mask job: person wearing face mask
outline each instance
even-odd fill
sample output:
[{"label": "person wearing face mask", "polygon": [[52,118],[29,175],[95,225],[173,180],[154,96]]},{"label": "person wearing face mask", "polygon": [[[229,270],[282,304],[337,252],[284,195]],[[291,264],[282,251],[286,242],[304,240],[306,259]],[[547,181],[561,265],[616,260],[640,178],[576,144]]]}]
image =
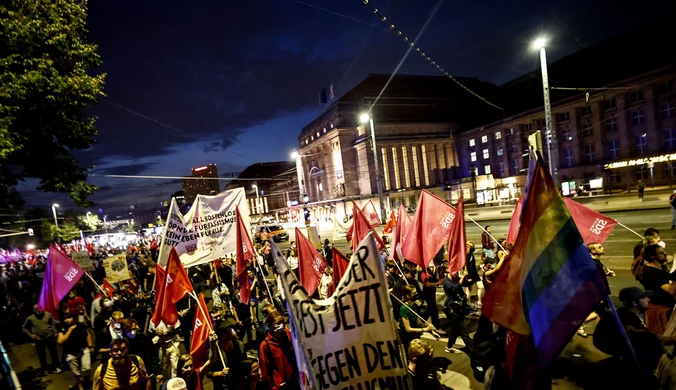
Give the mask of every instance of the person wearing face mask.
[{"label": "person wearing face mask", "polygon": [[97,335],[102,329],[106,327],[114,310],[113,309],[113,300],[105,296],[102,301],[101,307],[101,311],[95,318],[93,322],[94,330]]},{"label": "person wearing face mask", "polygon": [[124,315],[121,311],[116,311],[111,314],[109,325],[103,328],[100,332],[96,334],[96,346],[97,352],[103,354],[102,360],[106,358],[105,354],[109,352],[111,341],[124,337],[123,323]]},{"label": "person wearing face mask", "polygon": [[145,362],[148,375],[152,388],[155,388],[157,376],[160,374],[160,368],[159,359],[154,346],[150,337],[141,331],[136,320],[131,318],[123,320],[124,335],[127,339],[130,352],[131,353],[140,357]]},{"label": "person wearing face mask", "polygon": [[218,342],[224,354],[225,360],[227,362],[229,370],[225,370],[220,359],[215,359],[210,371],[205,375],[213,381],[213,390],[230,390],[238,388],[236,384],[240,383],[245,371],[242,369],[242,363],[247,356],[246,349],[241,341],[238,340],[235,331],[230,327],[221,326],[217,327],[214,323],[214,327],[218,337]]},{"label": "person wearing face mask", "polygon": [[51,366],[54,367],[52,373],[57,374],[62,372],[59,366],[60,360],[57,353],[56,342],[56,333],[54,320],[51,313],[40,310],[37,304],[33,306],[34,314],[30,315],[25,321],[22,327],[23,332],[34,341],[41,367],[39,371],[43,374],[50,369],[46,359],[45,349],[48,349],[51,359]]},{"label": "person wearing face mask", "polygon": [[417,339],[425,332],[432,332],[436,329],[431,323],[423,324],[419,317],[420,305],[415,302],[419,300],[417,291],[413,285],[408,285],[404,287],[402,295],[402,300],[405,304],[400,306],[400,313],[399,334],[406,350],[409,344],[412,340]]},{"label": "person wearing face mask", "polygon": [[73,381],[76,387],[81,390],[83,389],[83,373],[86,373],[87,378],[91,367],[91,360],[90,353],[94,352],[94,348],[91,336],[86,325],[77,321],[78,314],[67,314],[59,332],[57,337],[57,341],[62,347],[63,353],[71,371]]},{"label": "person wearing face mask", "polygon": [[297,366],[290,331],[284,327],[284,319],[282,315],[276,311],[267,314],[266,322],[270,330],[267,336],[260,345],[259,352],[261,371],[263,377],[268,383],[272,390],[282,390],[300,389],[298,378]]},{"label": "person wearing face mask", "polygon": [[131,308],[132,303],[128,300],[127,300],[123,294],[123,290],[118,289],[114,291],[112,295],[113,303],[113,307],[114,311],[120,311],[126,316],[130,315],[132,306]]},{"label": "person wearing face mask", "polygon": [[[203,381],[204,377],[209,371],[215,359],[217,359],[217,349],[214,344],[214,348],[210,348],[209,356],[206,362],[200,367],[195,367],[192,356],[189,354],[184,354],[179,357],[178,366],[178,377],[182,378],[186,383],[189,390],[203,390]],[[227,368],[223,370],[223,374],[227,376],[229,369]],[[211,338],[216,336],[212,333]]]},{"label": "person wearing face mask", "polygon": [[120,338],[112,341],[109,348],[110,358],[106,357],[95,371],[93,383],[93,389],[102,390],[151,390],[151,384],[149,380],[144,361],[139,357],[130,353],[128,345],[128,341],[124,338]]}]

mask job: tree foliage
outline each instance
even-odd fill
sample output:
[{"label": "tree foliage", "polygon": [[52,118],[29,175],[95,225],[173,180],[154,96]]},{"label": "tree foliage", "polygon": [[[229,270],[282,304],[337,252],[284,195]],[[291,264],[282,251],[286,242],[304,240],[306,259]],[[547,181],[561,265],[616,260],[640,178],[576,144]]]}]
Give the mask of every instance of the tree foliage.
[{"label": "tree foliage", "polygon": [[0,187],[10,188],[26,178],[38,178],[40,182],[38,189],[50,192],[70,193],[71,199],[78,205],[87,206],[92,203],[87,199],[97,188],[87,182],[87,171],[73,155],[72,151],[87,149],[96,141],[95,117],[87,114],[87,109],[103,95],[104,74],[91,76],[87,73],[101,64],[96,44],[85,43],[87,2],[68,0],[5,0],[0,3]]},{"label": "tree foliage", "polygon": [[62,222],[58,228],[50,222],[46,220],[42,222],[41,229],[42,239],[46,242],[52,242],[61,241],[67,243],[73,240],[81,237],[80,230],[75,223],[68,221]]}]

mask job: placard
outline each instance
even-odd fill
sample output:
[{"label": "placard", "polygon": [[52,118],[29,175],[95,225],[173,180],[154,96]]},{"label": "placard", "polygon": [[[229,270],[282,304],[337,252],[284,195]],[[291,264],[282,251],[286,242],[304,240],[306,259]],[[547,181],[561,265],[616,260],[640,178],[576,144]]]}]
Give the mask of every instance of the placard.
[{"label": "placard", "polygon": [[132,276],[128,269],[126,258],[126,254],[122,253],[114,256],[103,259],[104,268],[107,280],[111,283],[117,283],[132,278]]},{"label": "placard", "polygon": [[94,268],[91,259],[90,259],[88,251],[81,251],[77,252],[73,252],[72,257],[73,261],[81,267],[84,271],[89,272],[93,272]]}]

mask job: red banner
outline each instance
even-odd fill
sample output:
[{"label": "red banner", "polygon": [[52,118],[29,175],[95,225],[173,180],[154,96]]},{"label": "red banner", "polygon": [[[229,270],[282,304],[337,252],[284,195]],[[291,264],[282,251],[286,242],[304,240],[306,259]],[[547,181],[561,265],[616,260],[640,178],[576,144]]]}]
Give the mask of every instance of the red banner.
[{"label": "red banner", "polygon": [[195,315],[193,325],[193,331],[191,339],[191,343],[190,354],[193,359],[193,364],[195,368],[199,368],[203,366],[208,359],[208,341],[211,328],[212,330],[211,320],[203,295],[199,293],[199,299],[198,303],[199,307],[195,311]]},{"label": "red banner", "polygon": [[519,229],[522,206],[522,197],[520,197],[517,203],[511,218],[507,238],[507,243],[515,243]]},{"label": "red banner", "polygon": [[466,236],[464,216],[464,206],[463,199],[460,198],[457,206],[456,217],[453,221],[453,226],[451,230],[455,233],[450,236],[448,251],[448,271],[450,274],[454,274],[464,268],[466,261]]},{"label": "red banner", "polygon": [[318,287],[325,268],[327,264],[324,258],[314,247],[298,228],[295,229],[298,252],[298,268],[300,281],[308,295],[313,295]]},{"label": "red banner", "polygon": [[594,242],[603,244],[610,234],[613,229],[617,224],[615,220],[578,203],[571,199],[564,197],[564,202],[570,213],[574,221],[585,244],[589,244]]},{"label": "red banner", "polygon": [[408,214],[405,207],[400,204],[396,221],[390,252],[394,259],[398,260],[403,261],[403,257],[399,255],[400,250],[399,245],[400,247],[404,240],[412,222],[411,218]]},{"label": "red banner", "polygon": [[[193,291],[193,287],[174,247],[172,248],[168,260],[166,270],[165,268],[163,278],[158,277],[158,284],[161,283],[161,287],[158,285],[156,304],[152,319],[153,324],[157,327],[162,320],[167,325],[175,326],[178,321],[178,312],[176,307],[176,303],[183,298],[185,294]],[[158,273],[157,277],[162,274]]]},{"label": "red banner", "polygon": [[354,251],[363,238],[367,236],[369,232],[373,232],[375,238],[378,244],[378,249],[381,250],[386,247],[380,235],[376,233],[368,219],[353,201],[353,209],[354,211],[353,218],[351,244],[351,249]]},{"label": "red banner", "polygon": [[250,299],[251,289],[248,273],[248,262],[255,257],[255,250],[243,219],[242,218],[238,205],[236,211],[237,224],[236,231],[237,250],[236,255],[236,275],[239,285],[239,290],[240,302],[241,302],[247,305]]}]

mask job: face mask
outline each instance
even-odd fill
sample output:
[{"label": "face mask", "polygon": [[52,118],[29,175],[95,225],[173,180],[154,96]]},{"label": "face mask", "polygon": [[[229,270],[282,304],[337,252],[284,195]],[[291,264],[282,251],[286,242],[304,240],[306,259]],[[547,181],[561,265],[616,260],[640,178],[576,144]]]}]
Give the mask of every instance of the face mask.
[{"label": "face mask", "polygon": [[109,308],[113,306],[113,302],[111,301],[108,301],[104,302],[104,307],[105,307]]},{"label": "face mask", "polygon": [[115,301],[119,301],[120,298],[118,296],[114,296],[116,297],[113,297],[114,302]]},{"label": "face mask", "polygon": [[273,331],[278,332],[282,332],[284,330],[284,326],[283,324],[279,324],[274,327]]},{"label": "face mask", "polygon": [[40,312],[42,313],[35,313],[35,316],[39,319],[40,319],[44,316],[44,312]]},{"label": "face mask", "polygon": [[115,331],[119,331],[121,328],[121,324],[119,323],[115,323],[114,322],[113,327],[115,330]]},{"label": "face mask", "polygon": [[127,332],[126,332],[128,337],[130,338],[134,338],[136,336],[136,332],[137,332],[135,329]]},{"label": "face mask", "polygon": [[85,318],[84,317],[83,315],[79,315],[78,318],[78,322],[83,323],[84,323]]},{"label": "face mask", "polygon": [[126,359],[126,357],[122,357],[118,358],[114,358],[112,361],[114,365],[120,365],[125,363]]}]

